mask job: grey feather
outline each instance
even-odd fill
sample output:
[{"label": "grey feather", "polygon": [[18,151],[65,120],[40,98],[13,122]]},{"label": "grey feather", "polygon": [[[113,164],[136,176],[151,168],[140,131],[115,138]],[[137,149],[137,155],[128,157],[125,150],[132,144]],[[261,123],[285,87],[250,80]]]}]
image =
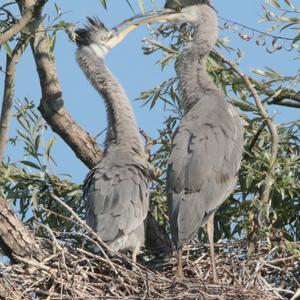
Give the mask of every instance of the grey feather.
[{"label": "grey feather", "polygon": [[209,216],[214,213],[232,192],[236,183],[238,170],[241,162],[243,147],[243,128],[237,111],[225,100],[223,95],[208,76],[206,69],[206,59],[217,38],[218,26],[216,12],[212,8],[200,1],[181,1],[172,0],[166,2],[172,9],[178,1],[186,6],[199,4],[196,8],[200,20],[193,24],[195,32],[193,39],[181,53],[176,65],[176,70],[180,82],[179,86],[181,94],[184,113],[181,123],[174,137],[172,150],[168,165],[167,178],[167,194],[171,231],[177,249],[181,249],[183,244],[188,241],[196,234],[200,227],[206,223]]},{"label": "grey feather", "polygon": [[88,225],[115,251],[127,249],[136,251],[144,242],[144,221],[146,217],[149,205],[149,196],[148,185],[150,178],[150,168],[140,137],[134,114],[126,93],[105,65],[101,50],[106,48],[106,42],[113,36],[98,19],[89,19],[86,27],[77,30],[77,60],[81,68],[94,87],[103,97],[107,107],[108,131],[104,158],[88,173],[83,186],[83,197],[87,204],[86,220]]}]

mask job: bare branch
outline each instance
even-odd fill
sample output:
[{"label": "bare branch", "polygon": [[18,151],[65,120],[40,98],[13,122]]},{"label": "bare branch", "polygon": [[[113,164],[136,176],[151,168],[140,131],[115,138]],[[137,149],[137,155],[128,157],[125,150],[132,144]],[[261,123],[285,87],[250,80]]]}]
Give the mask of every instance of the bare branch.
[{"label": "bare branch", "polygon": [[291,299],[292,300],[297,300],[298,298],[299,296],[300,298],[300,289],[298,289],[295,293]]},{"label": "bare branch", "polygon": [[4,86],[4,93],[3,98],[1,115],[0,122],[0,161],[2,161],[5,151],[6,145],[8,141],[9,127],[12,106],[13,102],[15,86],[16,70],[16,66],[19,60],[26,48],[30,39],[28,38],[24,40],[21,39],[18,43],[13,51],[12,56],[7,55],[5,83]]},{"label": "bare branch", "polygon": [[95,239],[100,243],[100,250],[102,254],[107,260],[110,264],[116,275],[118,273],[109,259],[106,253],[101,246],[103,246],[108,250],[114,253],[116,253],[111,249],[110,249],[102,240],[97,233],[92,230],[85,222],[81,220],[79,216],[75,213],[71,207],[70,207],[57,196],[52,192],[50,193],[51,197],[56,201],[63,207],[69,211],[69,212],[79,225],[83,228]]}]

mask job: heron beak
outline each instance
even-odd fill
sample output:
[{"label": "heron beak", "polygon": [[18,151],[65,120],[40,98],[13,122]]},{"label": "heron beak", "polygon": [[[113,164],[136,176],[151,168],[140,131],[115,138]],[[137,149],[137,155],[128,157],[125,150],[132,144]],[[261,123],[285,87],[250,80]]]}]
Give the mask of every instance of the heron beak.
[{"label": "heron beak", "polygon": [[[126,19],[122,22],[116,26],[114,28],[115,31],[117,31],[121,28],[129,23],[134,24],[138,23],[138,25],[144,23],[158,22],[167,21],[165,18],[163,21],[163,17],[169,15],[173,14],[176,12],[174,10],[170,9],[161,9],[163,10],[145,12],[145,13],[138,14],[130,18]],[[141,19],[142,20],[137,20],[137,19]],[[160,17],[162,18],[160,21]]]},{"label": "heron beak", "polygon": [[144,14],[142,19],[134,21],[133,19],[131,22],[133,24],[138,25],[146,23],[166,22],[172,21],[172,17],[178,13],[172,9],[164,9],[159,11],[149,12]]},{"label": "heron beak", "polygon": [[[107,43],[107,46],[111,48],[115,47],[118,44],[132,31],[137,28],[140,24],[148,23],[163,22],[168,22],[170,17],[176,13],[174,10],[170,9],[162,9],[164,10],[156,11],[151,11],[143,14],[139,14],[132,17],[123,21],[123,22],[113,28],[113,31],[117,32]],[[120,30],[118,29],[128,24],[130,25],[125,29],[119,32],[117,31]],[[134,20],[136,19],[141,19],[139,20]]]},{"label": "heron beak", "polygon": [[137,25],[133,24],[131,25],[122,31],[116,34],[107,42],[107,46],[111,48],[113,48],[118,44],[132,31],[139,26]]}]

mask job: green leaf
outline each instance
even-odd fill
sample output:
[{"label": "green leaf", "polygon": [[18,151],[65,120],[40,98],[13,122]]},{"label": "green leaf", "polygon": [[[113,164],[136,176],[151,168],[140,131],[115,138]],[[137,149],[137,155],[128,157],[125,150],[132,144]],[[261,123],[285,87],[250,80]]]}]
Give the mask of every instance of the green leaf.
[{"label": "green leaf", "polygon": [[139,5],[142,12],[143,14],[145,11],[144,1],[142,0],[137,0]]},{"label": "green leaf", "polygon": [[46,147],[45,152],[46,157],[48,161],[49,161],[51,157],[50,154],[52,147],[56,139],[56,137],[52,137],[49,141]]},{"label": "green leaf", "polygon": [[107,4],[106,0],[100,0],[101,5],[106,9],[107,9]]},{"label": "green leaf", "polygon": [[39,166],[36,164],[30,161],[23,160],[19,162],[25,165],[33,168],[39,170],[41,170],[40,166]]},{"label": "green leaf", "polygon": [[126,0],[126,1],[130,8],[133,13],[135,14],[134,8],[133,7],[131,3],[130,4],[130,0]]},{"label": "green leaf", "polygon": [[232,104],[240,108],[241,110],[249,112],[253,112],[257,111],[257,110],[256,106],[253,105],[247,102],[243,101],[239,99],[234,99],[230,102],[232,102]]},{"label": "green leaf", "polygon": [[11,58],[12,56],[12,49],[10,47],[9,43],[7,42],[3,44],[3,46],[5,50],[7,55]]}]

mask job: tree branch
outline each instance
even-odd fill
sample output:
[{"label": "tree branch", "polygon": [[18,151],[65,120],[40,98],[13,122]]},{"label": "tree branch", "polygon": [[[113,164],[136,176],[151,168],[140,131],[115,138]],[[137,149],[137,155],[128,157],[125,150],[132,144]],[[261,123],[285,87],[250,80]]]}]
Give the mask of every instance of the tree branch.
[{"label": "tree branch", "polygon": [[[260,93],[272,98],[273,99],[267,103],[271,104],[291,107],[296,108],[300,108],[300,93],[298,92],[293,91],[285,90],[282,91],[278,94],[276,90],[264,87],[261,83],[250,76],[247,76],[253,88]],[[212,57],[218,61],[221,62],[228,64],[225,60],[229,61],[223,57],[219,52],[215,51],[212,52]],[[235,65],[237,65],[235,63],[231,62]],[[238,72],[236,72],[239,76]]]},{"label": "tree branch", "polygon": [[[270,195],[271,187],[273,182],[273,178],[278,152],[278,133],[276,127],[268,115],[261,101],[257,91],[251,82],[248,76],[243,73],[238,67],[235,63],[226,58],[218,52],[218,55],[223,63],[225,63],[231,67],[244,81],[248,89],[251,93],[254,99],[259,113],[262,118],[266,123],[272,138],[271,148],[270,167],[269,171],[264,181],[264,184],[262,190],[262,202],[268,206],[270,205]],[[266,217],[268,222],[268,212]]]},{"label": "tree branch", "polygon": [[272,98],[272,100],[268,102],[268,104],[272,104],[286,106],[298,108],[300,108],[300,94],[290,91],[283,91],[276,95],[277,94],[274,90],[266,88],[262,86],[255,80],[254,79],[249,77],[250,82],[254,85],[255,89],[261,93],[262,93]]},{"label": "tree branch", "polygon": [[300,108],[300,103],[294,102],[296,101],[291,101],[283,99],[282,99],[278,101],[267,102],[269,103],[267,104],[272,104],[276,105],[289,107],[294,108]]},{"label": "tree branch", "polygon": [[[27,7],[22,15],[21,19],[18,20],[16,24],[15,24],[6,31],[0,36],[0,46],[7,42],[8,41],[15,35],[21,31],[32,21],[33,21],[36,14],[45,3],[48,0],[39,0],[33,5],[31,5]],[[20,0],[16,2],[22,2]]]},{"label": "tree branch", "polygon": [[3,100],[2,104],[2,108],[0,122],[0,161],[2,161],[5,151],[6,145],[8,141],[9,127],[12,106],[13,102],[15,86],[16,70],[16,66],[20,58],[24,52],[29,42],[29,38],[24,40],[20,39],[12,53],[12,56],[7,55],[5,80]]},{"label": "tree branch", "polygon": [[14,260],[14,256],[26,257],[30,257],[34,255],[38,255],[35,257],[39,257],[40,251],[38,242],[35,239],[33,235],[22,223],[17,217],[14,212],[10,207],[8,203],[4,198],[0,197],[0,247],[4,252],[10,259]]},{"label": "tree branch", "polygon": [[[64,107],[62,92],[56,70],[54,59],[51,53],[47,34],[42,23],[36,29],[39,33],[31,43],[32,50],[36,64],[41,86],[42,97],[39,108],[42,115],[52,128],[70,147],[81,161],[90,168],[91,168],[102,159],[102,152],[95,139],[91,136],[74,121]],[[21,6],[25,11],[34,4],[35,0],[23,0]]]}]

